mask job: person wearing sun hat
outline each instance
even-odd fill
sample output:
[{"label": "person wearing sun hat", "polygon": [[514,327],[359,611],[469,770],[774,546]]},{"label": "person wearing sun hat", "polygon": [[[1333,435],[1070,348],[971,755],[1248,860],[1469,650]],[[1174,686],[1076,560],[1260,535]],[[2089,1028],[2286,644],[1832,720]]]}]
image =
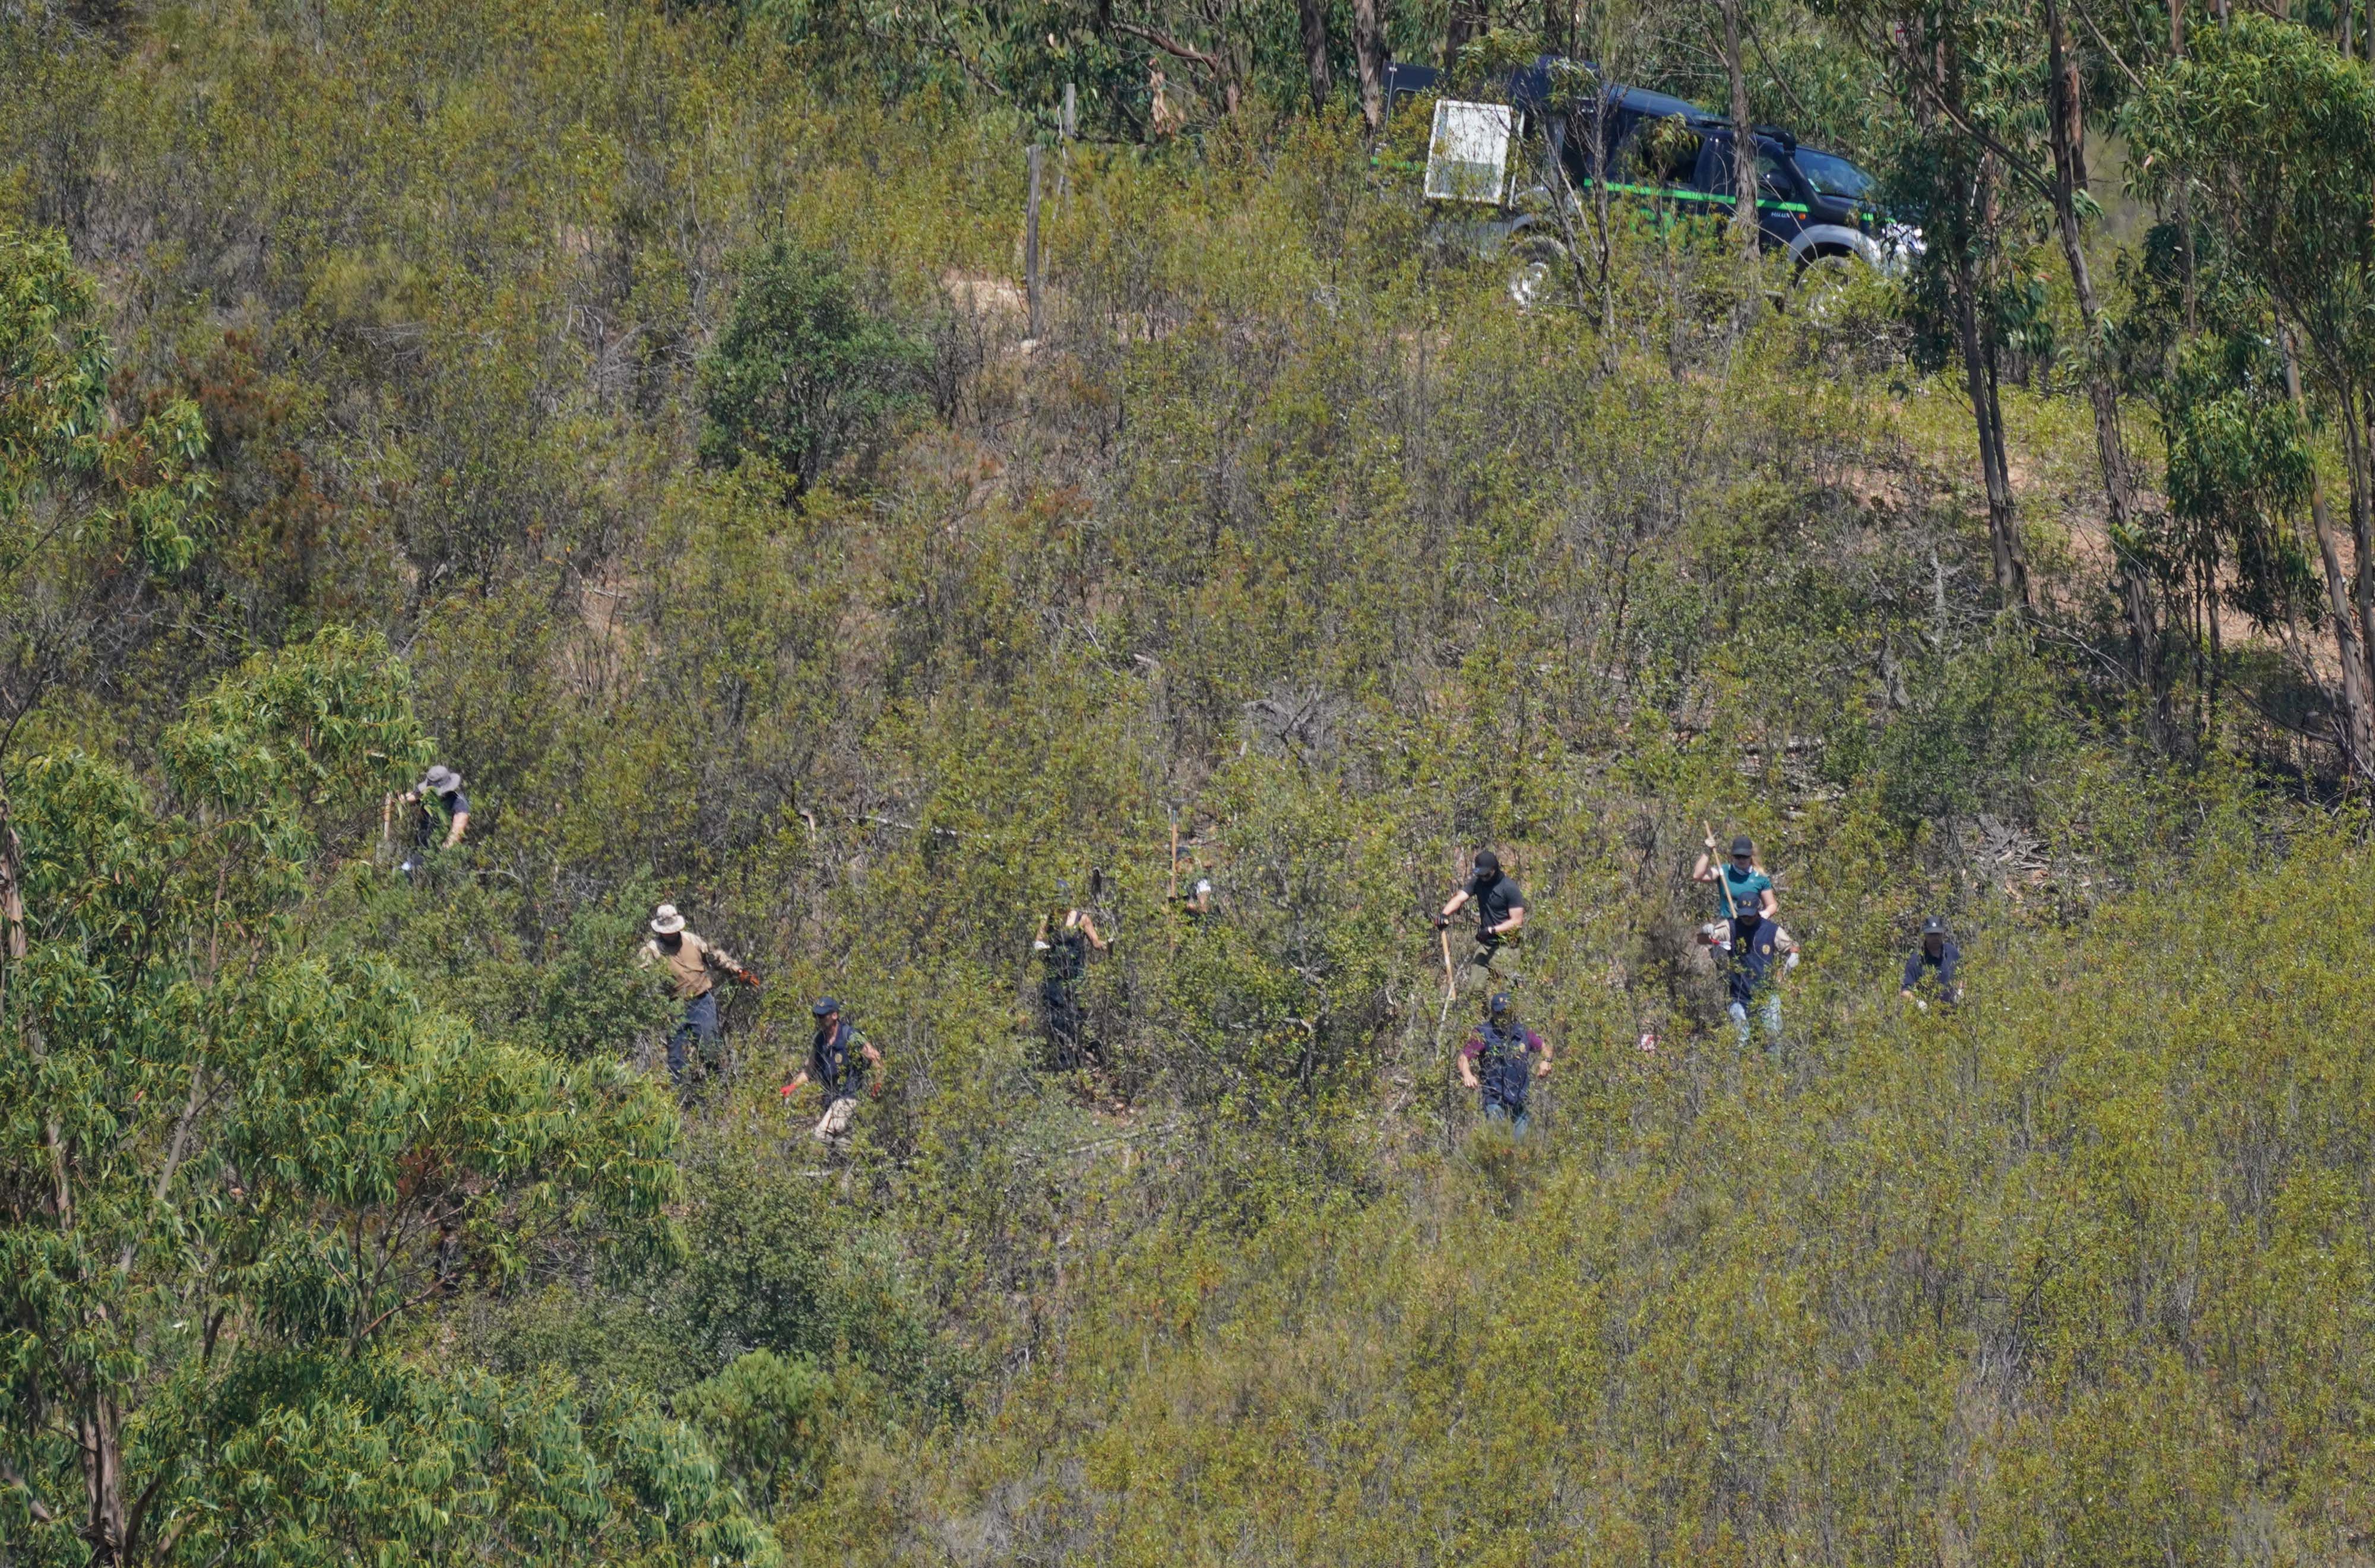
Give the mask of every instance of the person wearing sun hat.
[{"label": "person wearing sun hat", "polygon": [[418,784],[399,797],[405,804],[418,804],[411,855],[398,868],[408,873],[415,871],[433,848],[452,849],[463,841],[470,819],[471,807],[459,774],[442,763],[431,766]]},{"label": "person wearing sun hat", "polygon": [[688,1062],[688,1047],[697,1043],[704,1063],[714,1063],[717,1055],[718,1018],[717,977],[722,976],[756,987],[757,979],[723,949],[689,930],[684,917],[672,903],[661,903],[649,923],[650,936],[638,954],[638,966],[666,965],[675,996],[685,1004],[685,1011],[668,1045],[668,1062],[672,1081],[681,1085]]}]

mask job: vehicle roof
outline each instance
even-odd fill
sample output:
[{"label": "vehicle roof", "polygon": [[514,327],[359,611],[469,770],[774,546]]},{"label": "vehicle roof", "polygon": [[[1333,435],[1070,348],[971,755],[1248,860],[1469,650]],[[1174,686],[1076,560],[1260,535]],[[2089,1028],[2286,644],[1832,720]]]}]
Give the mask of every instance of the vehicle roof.
[{"label": "vehicle roof", "polygon": [[1636,88],[1615,87],[1610,93],[1611,101],[1619,109],[1657,118],[1680,116],[1686,121],[1717,121],[1724,118],[1696,104],[1670,95]]},{"label": "vehicle roof", "polygon": [[[1722,129],[1730,126],[1728,117],[1684,99],[1644,88],[1609,83],[1606,100],[1618,111],[1657,119],[1678,116],[1689,124]],[[1538,112],[1552,95],[1551,73],[1554,66],[1568,63],[1604,81],[1597,65],[1588,61],[1563,61],[1560,57],[1546,55],[1512,71],[1507,81],[1511,103],[1521,109]],[[1389,62],[1388,87],[1396,93],[1424,90],[1439,83],[1444,74],[1436,68],[1403,62]],[[1789,148],[1797,146],[1794,134],[1777,126],[1760,125],[1753,127],[1760,139],[1770,139]]]}]

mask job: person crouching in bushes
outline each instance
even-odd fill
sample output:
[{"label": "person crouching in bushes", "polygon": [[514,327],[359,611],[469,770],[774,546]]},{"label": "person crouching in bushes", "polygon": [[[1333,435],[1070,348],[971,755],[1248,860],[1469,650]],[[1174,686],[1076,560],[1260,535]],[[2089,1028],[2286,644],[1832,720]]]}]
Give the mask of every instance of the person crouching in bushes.
[{"label": "person crouching in bushes", "polygon": [[882,1058],[876,1047],[844,1016],[841,1003],[829,996],[812,1003],[811,1013],[816,1021],[809,1064],[778,1091],[787,1102],[796,1091],[812,1079],[819,1085],[823,1100],[822,1114],[809,1134],[818,1143],[828,1144],[846,1135],[857,1106],[857,1091],[865,1085],[870,1097],[880,1098],[880,1079],[868,1082],[870,1067],[880,1066]]}]

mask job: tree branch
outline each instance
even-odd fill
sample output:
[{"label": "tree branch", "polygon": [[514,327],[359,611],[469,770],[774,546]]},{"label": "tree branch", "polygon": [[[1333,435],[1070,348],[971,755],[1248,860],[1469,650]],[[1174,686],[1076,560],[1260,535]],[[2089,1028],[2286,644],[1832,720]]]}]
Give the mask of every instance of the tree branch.
[{"label": "tree branch", "polygon": [[[203,1061],[193,1068],[193,1080],[185,1106],[175,1126],[165,1161],[155,1186],[150,1216],[165,1200],[172,1180],[184,1155],[187,1140],[194,1121],[204,1102],[205,1070]],[[139,1243],[144,1240],[149,1225],[147,1218],[123,1248],[118,1266],[119,1273],[127,1273],[131,1268]]]},{"label": "tree branch", "polygon": [[43,1503],[8,1460],[0,1457],[0,1480],[24,1493],[30,1512],[35,1522],[47,1525],[56,1521],[57,1516],[52,1509]]},{"label": "tree branch", "polygon": [[1180,41],[1161,30],[1125,21],[1117,20],[1109,23],[1115,30],[1138,38],[1164,53],[1199,66],[1219,78],[1224,75],[1223,64],[1215,56]]},{"label": "tree branch", "polygon": [[2004,160],[2008,169],[2049,201],[2054,197],[2054,185],[2028,162],[1991,134],[1978,127],[1955,107],[1920,67],[1921,64],[1892,41],[1884,45],[1875,41],[1861,27],[1857,28],[1869,53],[1893,61],[1903,75],[1959,130]]}]

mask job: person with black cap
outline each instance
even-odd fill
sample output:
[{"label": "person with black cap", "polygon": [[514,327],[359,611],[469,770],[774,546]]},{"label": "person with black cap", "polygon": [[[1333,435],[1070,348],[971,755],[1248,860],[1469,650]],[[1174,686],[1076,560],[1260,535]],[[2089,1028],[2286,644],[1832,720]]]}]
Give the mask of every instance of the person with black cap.
[{"label": "person with black cap", "polygon": [[1478,1029],[1462,1046],[1457,1062],[1464,1086],[1480,1091],[1480,1109],[1484,1120],[1507,1123],[1514,1136],[1523,1138],[1530,1126],[1527,1095],[1531,1079],[1550,1074],[1553,1053],[1549,1043],[1519,1022],[1507,992],[1493,995]]},{"label": "person with black cap", "polygon": [[1800,963],[1800,949],[1792,936],[1775,920],[1764,919],[1756,925],[1751,937],[1732,952],[1728,969],[1728,1013],[1733,1021],[1740,1048],[1745,1051],[1751,1040],[1751,1010],[1760,1014],[1768,1054],[1778,1052],[1783,1037],[1783,1020],[1778,981]]},{"label": "person with black cap", "polygon": [[1450,897],[1434,924],[1441,931],[1460,910],[1473,902],[1479,924],[1472,950],[1457,973],[1461,987],[1516,980],[1517,976],[1505,959],[1497,969],[1495,962],[1504,945],[1514,939],[1527,920],[1527,899],[1515,881],[1504,874],[1496,852],[1487,847],[1475,853],[1469,880]]},{"label": "person with black cap", "polygon": [[1961,994],[1956,980],[1960,953],[1943,917],[1933,914],[1924,919],[1917,949],[1907,957],[1900,995],[1926,1010],[1926,1001],[1917,995],[1927,972],[1934,972],[1937,990],[1943,1005],[1951,1008],[1959,1003]]},{"label": "person with black cap", "polygon": [[411,853],[398,868],[408,874],[418,869],[433,849],[452,849],[463,841],[470,819],[471,807],[460,776],[448,767],[439,764],[429,767],[419,783],[398,797],[405,805],[418,804]]},{"label": "person with black cap", "polygon": [[1754,840],[1744,832],[1733,838],[1730,864],[1715,864],[1716,839],[1710,831],[1706,839],[1705,849],[1693,867],[1692,880],[1704,884],[1719,884],[1719,913],[1731,924],[1731,946],[1736,952],[1751,941],[1760,922],[1778,918],[1778,903],[1771,877],[1755,862]]},{"label": "person with black cap", "polygon": [[[1077,989],[1085,975],[1089,950],[1104,952],[1111,948],[1090,913],[1077,907],[1052,909],[1042,918],[1034,937],[1033,949],[1046,964],[1041,995],[1052,1065],[1061,1071],[1082,1066],[1088,1053],[1084,1033],[1084,1016]],[[1069,893],[1069,884],[1058,883],[1059,891]]]},{"label": "person with black cap", "polygon": [[685,1004],[684,1013],[668,1045],[668,1063],[672,1082],[682,1084],[688,1060],[687,1048],[697,1042],[704,1064],[716,1060],[719,1026],[716,979],[719,974],[756,988],[758,977],[734,961],[726,951],[687,929],[685,919],[672,903],[661,903],[648,925],[651,935],[636,957],[639,967],[665,964],[675,996]]},{"label": "person with black cap", "polygon": [[[868,1079],[868,1067],[881,1065],[881,1055],[843,1014],[842,1003],[830,996],[813,1002],[810,1014],[817,1020],[809,1064],[780,1090],[780,1096],[787,1102],[796,1091],[813,1079],[821,1088],[824,1111],[809,1134],[817,1142],[828,1144],[845,1135],[856,1108],[857,1087]],[[880,1082],[875,1079],[868,1087],[869,1096],[880,1098]]]}]

